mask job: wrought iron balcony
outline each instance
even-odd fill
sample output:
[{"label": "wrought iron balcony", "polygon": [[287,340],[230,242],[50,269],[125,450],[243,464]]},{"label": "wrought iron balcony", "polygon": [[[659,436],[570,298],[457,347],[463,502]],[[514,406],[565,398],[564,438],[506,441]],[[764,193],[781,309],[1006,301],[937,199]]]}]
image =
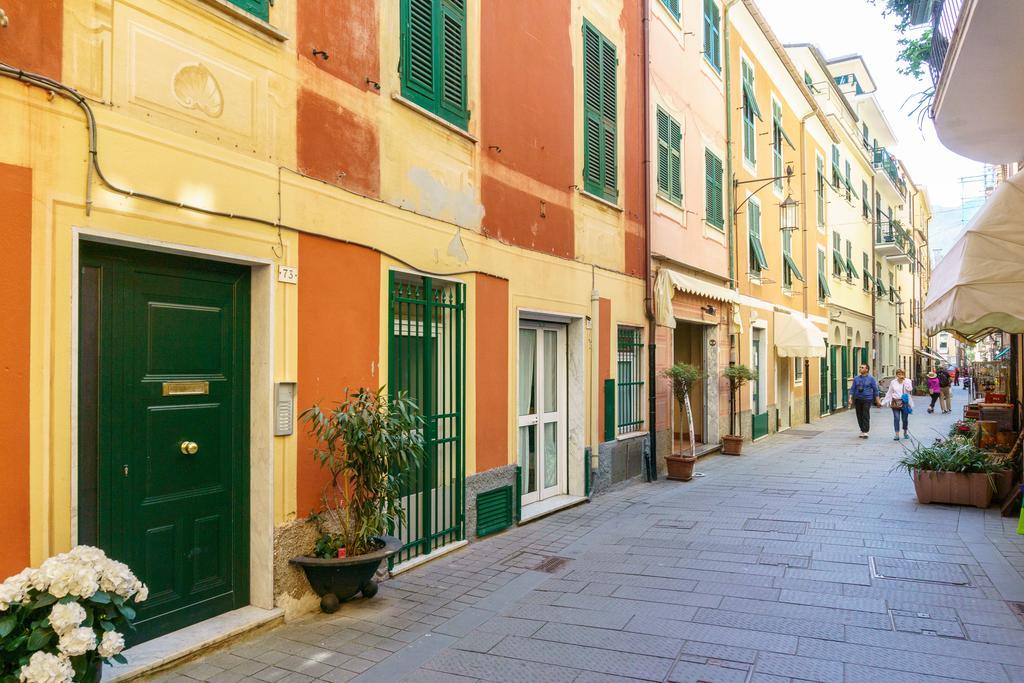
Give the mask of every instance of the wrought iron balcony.
[{"label": "wrought iron balcony", "polygon": [[913,255],[910,236],[898,221],[880,222],[876,223],[875,242],[876,253],[880,256],[884,256],[889,262],[899,264],[909,264],[913,259]]},{"label": "wrought iron balcony", "polygon": [[937,87],[940,81],[948,50],[958,25],[964,0],[927,0],[926,4],[930,4],[931,15],[930,20],[932,35],[931,51],[928,60],[933,86]]},{"label": "wrought iron balcony", "polygon": [[884,171],[895,189],[901,197],[906,197],[906,182],[902,177],[898,166],[894,157],[885,148],[879,147],[875,147],[873,151],[873,164],[875,169]]}]

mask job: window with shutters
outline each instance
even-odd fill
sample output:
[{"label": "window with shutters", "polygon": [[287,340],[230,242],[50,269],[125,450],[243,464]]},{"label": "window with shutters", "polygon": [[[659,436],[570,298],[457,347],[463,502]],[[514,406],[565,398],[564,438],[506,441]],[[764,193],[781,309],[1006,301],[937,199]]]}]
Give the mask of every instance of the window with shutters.
[{"label": "window with shutters", "polygon": [[830,289],[827,282],[826,271],[826,260],[824,248],[819,247],[817,252],[818,278],[818,297],[819,303],[825,302],[826,297],[831,295]]},{"label": "window with shutters", "polygon": [[759,202],[752,197],[748,203],[747,215],[748,219],[749,265],[749,275],[759,277],[762,271],[768,270],[768,264],[761,239],[761,207]]},{"label": "window with shutters", "polygon": [[862,268],[863,290],[866,292],[870,292],[871,286],[871,278],[870,259],[868,254],[865,252],[863,253]]},{"label": "window with shutters", "polygon": [[842,253],[842,239],[840,234],[836,232],[837,233],[833,233],[833,276],[836,278],[842,278],[845,271],[845,265]]},{"label": "window with shutters", "polygon": [[783,275],[783,285],[785,289],[791,289],[794,278],[802,282],[805,281],[792,255],[792,230],[782,230],[782,237]]},{"label": "window with shutters", "polygon": [[838,190],[840,188],[842,176],[840,169],[840,155],[838,145],[832,145],[832,184],[834,188]]},{"label": "window with shutters", "polygon": [[466,0],[401,0],[401,57],[400,68],[403,97],[463,129],[468,127],[466,48]]},{"label": "window with shutters", "polygon": [[709,150],[705,150],[706,188],[706,219],[709,224],[719,229],[724,229],[723,188],[723,167],[721,159]]},{"label": "window with shutters", "polygon": [[756,167],[756,134],[755,117],[760,119],[761,115],[757,103],[755,93],[755,81],[754,70],[750,62],[741,57],[742,120],[743,142],[743,156],[745,161]]},{"label": "window with shutters", "polygon": [[825,224],[825,197],[824,188],[825,184],[824,165],[824,161],[820,155],[816,155],[816,189],[817,211],[817,222],[819,228],[823,228]]},{"label": "window with shutters", "polygon": [[680,19],[680,0],[661,0],[663,4],[668,10],[676,19]]},{"label": "window with shutters", "polygon": [[656,112],[658,145],[657,158],[657,171],[658,193],[672,202],[680,205],[682,201],[681,168],[681,131],[680,124],[659,107]]},{"label": "window with shutters", "polygon": [[783,140],[785,135],[782,124],[782,109],[780,104],[773,97],[772,102],[772,161],[773,165],[772,174],[775,179],[773,183],[774,189],[781,194],[783,187]]},{"label": "window with shutters", "polygon": [[269,21],[269,7],[273,0],[229,0],[227,1],[246,12],[264,21]]},{"label": "window with shutters", "polygon": [[704,57],[717,72],[721,72],[721,27],[720,10],[716,0],[704,0]]},{"label": "window with shutters", "polygon": [[854,265],[853,260],[853,246],[851,240],[846,240],[846,253],[845,264],[848,282],[852,283],[854,279],[859,278],[859,274]]},{"label": "window with shutters", "polygon": [[863,218],[870,221],[870,215],[871,213],[869,191],[867,182],[862,180],[862,212]]},{"label": "window with shutters", "polygon": [[616,74],[618,61],[615,46],[588,22],[584,21],[583,29],[584,127],[584,190],[612,202],[617,201],[617,81]]}]

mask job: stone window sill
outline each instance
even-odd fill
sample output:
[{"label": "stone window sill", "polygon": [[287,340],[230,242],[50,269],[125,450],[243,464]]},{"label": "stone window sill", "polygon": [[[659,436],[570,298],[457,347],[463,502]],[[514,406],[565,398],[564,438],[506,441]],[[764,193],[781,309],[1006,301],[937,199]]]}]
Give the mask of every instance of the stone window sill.
[{"label": "stone window sill", "polygon": [[402,96],[400,93],[393,92],[391,96],[393,100],[438,124],[456,134],[475,144],[479,142],[478,138],[472,135],[465,130],[451,123],[439,116]]},{"label": "stone window sill", "polygon": [[285,42],[289,40],[290,36],[267,22],[256,17],[225,0],[194,0],[192,1],[205,5],[216,13],[220,14],[233,23],[242,24],[244,28],[248,29],[279,42]]},{"label": "stone window sill", "polygon": [[585,197],[609,208],[617,212],[622,213],[623,209],[618,205],[604,198],[594,194],[584,189],[579,188],[579,193]]}]

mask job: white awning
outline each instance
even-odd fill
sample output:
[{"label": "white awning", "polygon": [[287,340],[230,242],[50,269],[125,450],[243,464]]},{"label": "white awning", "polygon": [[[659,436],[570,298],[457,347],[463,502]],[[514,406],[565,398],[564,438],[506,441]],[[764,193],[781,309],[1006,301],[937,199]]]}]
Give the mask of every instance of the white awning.
[{"label": "white awning", "polygon": [[916,352],[921,355],[949,365],[949,361],[945,358],[934,353],[933,353],[919,349],[915,349]]},{"label": "white awning", "polygon": [[806,317],[784,313],[776,312],[774,316],[775,326],[775,342],[776,354],[780,357],[822,357],[826,355],[825,331],[820,329]]},{"label": "white awning", "polygon": [[996,329],[1015,334],[1024,332],[1024,244],[1024,171],[998,186],[948,253],[932,270],[927,300],[923,313],[925,334],[931,336],[943,330],[949,330],[973,341]]},{"label": "white awning", "polygon": [[738,295],[734,290],[662,267],[659,269],[655,284],[655,297],[656,321],[658,325],[675,329],[675,318],[672,305],[672,300],[676,291],[688,293],[718,301],[733,303],[738,302]]}]

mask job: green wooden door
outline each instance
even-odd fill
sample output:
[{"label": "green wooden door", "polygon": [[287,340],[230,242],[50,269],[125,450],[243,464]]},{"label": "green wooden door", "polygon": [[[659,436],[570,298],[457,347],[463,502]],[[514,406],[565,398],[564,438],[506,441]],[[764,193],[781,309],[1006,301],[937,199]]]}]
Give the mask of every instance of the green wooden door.
[{"label": "green wooden door", "polygon": [[835,411],[837,406],[837,388],[839,367],[838,356],[838,346],[832,346],[830,350],[830,361],[829,365],[830,369],[829,388],[829,408],[830,412]]},{"label": "green wooden door", "polygon": [[138,612],[136,643],[248,604],[249,527],[248,420],[249,382],[249,270],[241,266],[88,243],[82,246],[80,266],[80,328],[79,457],[82,469],[95,480],[80,482],[80,542],[94,542],[127,565],[149,586],[150,596]]},{"label": "green wooden door", "polygon": [[767,408],[764,393],[765,388],[760,381],[761,373],[762,357],[764,346],[762,337],[763,333],[761,329],[754,328],[752,332],[752,370],[754,377],[751,381],[751,399],[752,441],[768,434],[769,429]]},{"label": "green wooden door", "polygon": [[826,354],[819,359],[819,415],[827,415],[830,411],[828,395],[828,364],[829,346],[826,340]]},{"label": "green wooden door", "polygon": [[850,372],[850,351],[849,347],[843,347],[841,351],[841,386],[841,404],[844,408],[848,404]]}]

